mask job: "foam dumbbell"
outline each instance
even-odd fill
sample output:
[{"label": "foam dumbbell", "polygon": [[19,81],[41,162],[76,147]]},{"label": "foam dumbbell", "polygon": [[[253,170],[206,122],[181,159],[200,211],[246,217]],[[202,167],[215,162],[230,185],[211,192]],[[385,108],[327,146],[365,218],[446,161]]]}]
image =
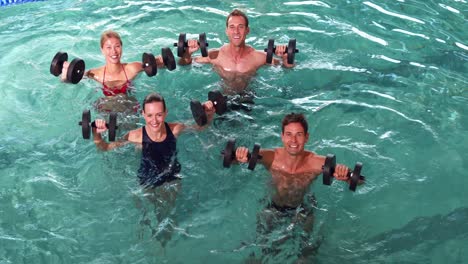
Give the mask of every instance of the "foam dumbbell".
[{"label": "foam dumbbell", "polygon": [[[89,110],[84,110],[82,114],[82,120],[78,123],[82,128],[82,135],[84,139],[89,139],[91,134],[91,128],[95,128],[96,126],[94,121],[91,122],[91,115]],[[109,134],[108,132],[108,137],[109,141],[115,141],[116,133],[117,128],[118,130],[117,121],[117,115],[115,112],[111,112],[109,116],[109,122],[106,122],[106,127],[108,128]]]},{"label": "foam dumbbell", "polygon": [[[148,53],[144,52],[142,56],[142,66],[146,74],[150,77],[155,76],[157,73],[157,66],[156,59],[152,53]],[[176,68],[176,64],[174,56],[170,48],[161,48],[161,55],[164,64],[170,72]]]},{"label": "foam dumbbell", "polygon": [[[208,100],[212,102],[216,111],[216,114],[221,115],[227,111],[227,104],[226,97],[219,91],[210,91],[208,94]],[[199,126],[204,126],[207,122],[207,116],[205,111],[201,102],[196,100],[191,100],[190,105],[191,111],[195,121]]]},{"label": "foam dumbbell", "polygon": [[[186,34],[184,33],[180,33],[182,34],[179,34],[178,42],[173,44],[176,48],[177,46],[177,55],[178,57],[182,57],[185,52],[187,47],[188,47],[188,42],[186,39]],[[207,46],[208,48],[208,43],[206,39],[206,34],[204,33],[200,33],[202,34],[199,34],[198,44],[200,48],[201,53],[203,57],[207,57],[208,55],[208,51]]]},{"label": "foam dumbbell", "polygon": [[[66,81],[76,85],[82,78],[85,72],[85,63],[82,59],[78,58],[74,58],[69,64],[66,78]],[[57,52],[52,61],[50,67],[50,73],[55,76],[62,74],[63,66],[64,62],[68,60],[68,54],[65,52]]]},{"label": "foam dumbbell", "polygon": [[[230,139],[227,143],[224,150],[221,153],[223,157],[223,167],[228,168],[230,167],[232,163],[235,159],[235,139]],[[254,170],[258,161],[263,157],[259,154],[260,150],[260,145],[258,144],[254,144],[252,151],[247,154],[248,158],[248,169],[250,170]]]},{"label": "foam dumbbell", "polygon": [[[323,184],[326,185],[331,185],[332,182],[334,178],[333,175],[335,170],[336,164],[336,156],[332,154],[328,154],[326,157],[325,162],[322,169],[323,169],[322,173],[323,177]],[[350,179],[350,183],[349,188],[351,191],[355,191],[359,181],[365,181],[365,178],[361,173],[362,168],[363,164],[359,162],[357,162],[353,170],[348,172],[348,176]]]},{"label": "foam dumbbell", "polygon": [[[299,51],[296,47],[296,39],[290,39],[288,43],[288,46],[286,51],[284,52],[288,54],[287,60],[289,64],[293,64],[295,59],[295,53],[298,53]],[[276,47],[274,44],[274,39],[270,39],[268,43],[267,48],[263,51],[267,52],[266,62],[270,64],[271,64],[273,59],[273,55],[276,51]]]}]

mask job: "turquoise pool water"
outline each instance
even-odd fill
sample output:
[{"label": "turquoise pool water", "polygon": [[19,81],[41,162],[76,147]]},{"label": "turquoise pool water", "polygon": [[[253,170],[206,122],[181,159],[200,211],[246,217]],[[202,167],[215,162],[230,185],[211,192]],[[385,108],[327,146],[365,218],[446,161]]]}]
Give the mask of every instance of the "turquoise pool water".
[{"label": "turquoise pool water", "polygon": [[[363,172],[369,181],[354,194],[342,184],[322,185],[320,177],[310,188],[319,203],[310,244],[321,242],[318,251],[306,263],[466,263],[468,238],[467,152],[468,140],[468,68],[467,1],[273,1],[104,1],[48,1],[11,5],[0,8],[0,112],[2,132],[0,139],[0,263],[242,263],[254,252],[258,259],[267,245],[259,243],[256,231],[257,216],[265,206],[269,174],[259,166],[253,173],[242,166],[223,170],[219,153],[229,137],[238,137],[238,142],[251,145],[256,141],[266,148],[280,146],[280,122],[283,115],[292,111],[305,112],[308,118],[312,136],[306,147],[320,154],[335,153],[339,162],[353,166],[356,161],[364,162]],[[263,67],[249,86],[258,95],[252,112],[231,112],[202,133],[190,132],[179,137],[178,144],[183,180],[175,207],[172,237],[164,248],[153,234],[169,227],[168,221],[157,223],[152,204],[144,197],[136,178],[140,153],[131,146],[107,153],[98,152],[92,142],[83,140],[77,123],[84,108],[90,108],[101,95],[98,83],[86,80],[76,85],[63,84],[48,72],[51,58],[60,50],[85,60],[88,68],[102,65],[104,61],[99,49],[99,36],[105,29],[114,29],[122,35],[124,51],[123,61],[138,61],[144,51],[159,53],[160,48],[172,45],[180,32],[187,32],[192,38],[205,31],[211,48],[219,47],[227,41],[224,32],[225,15],[234,8],[244,9],[250,17],[251,32],[247,43],[262,50],[270,37],[286,44],[289,38],[296,38],[300,52],[296,56],[297,66],[291,70],[274,67]],[[170,121],[181,120],[191,122],[190,99],[204,99],[208,91],[219,88],[220,81],[209,65],[193,65],[170,72],[161,70],[153,79],[142,74],[135,82],[135,96],[141,101],[148,92],[157,91],[167,98]],[[282,245],[279,255],[264,255],[263,263],[295,263],[298,250],[297,240],[293,239]],[[268,239],[277,240],[288,227],[280,226]],[[150,219],[153,230],[141,223]]]}]

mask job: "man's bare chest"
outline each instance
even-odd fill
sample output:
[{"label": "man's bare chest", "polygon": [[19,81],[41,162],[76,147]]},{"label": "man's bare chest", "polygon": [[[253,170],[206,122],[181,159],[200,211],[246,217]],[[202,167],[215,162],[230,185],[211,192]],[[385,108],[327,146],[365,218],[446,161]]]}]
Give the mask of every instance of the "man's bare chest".
[{"label": "man's bare chest", "polygon": [[213,63],[213,64],[221,69],[227,74],[234,74],[239,73],[244,75],[250,73],[255,72],[257,68],[257,66],[251,58],[247,57],[237,58],[238,57],[229,56],[226,54],[220,54],[217,59],[215,63]]}]

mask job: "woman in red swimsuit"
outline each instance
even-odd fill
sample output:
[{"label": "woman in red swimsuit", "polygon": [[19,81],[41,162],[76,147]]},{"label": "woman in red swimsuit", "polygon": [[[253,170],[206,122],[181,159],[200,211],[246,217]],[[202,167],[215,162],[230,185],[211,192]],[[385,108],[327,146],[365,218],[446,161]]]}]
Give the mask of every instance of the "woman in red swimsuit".
[{"label": "woman in red swimsuit", "polygon": [[[101,51],[104,56],[106,63],[105,65],[100,67],[91,69],[85,72],[85,76],[102,84],[103,93],[106,97],[98,100],[97,104],[97,108],[102,111],[114,111],[121,112],[121,110],[117,110],[114,108],[121,108],[130,103],[137,103],[136,98],[131,98],[127,96],[131,86],[131,82],[143,69],[141,62],[135,62],[125,63],[121,62],[122,52],[122,41],[120,36],[116,31],[109,30],[102,33],[100,43]],[[155,57],[158,68],[165,67],[161,55]],[[66,78],[69,62],[64,62],[62,78]],[[138,110],[139,104],[135,105],[133,110]]]},{"label": "woman in red swimsuit", "polygon": [[[84,75],[103,84],[103,92],[105,96],[114,96],[118,94],[126,94],[130,85],[132,80],[143,70],[141,62],[121,63],[122,49],[122,41],[120,35],[112,30],[109,30],[102,33],[100,43],[101,47],[101,51],[105,58],[106,64],[100,67],[88,70]],[[165,67],[161,56],[155,56],[158,67]],[[62,78],[66,78],[69,63],[65,62],[63,66],[63,71]]]}]

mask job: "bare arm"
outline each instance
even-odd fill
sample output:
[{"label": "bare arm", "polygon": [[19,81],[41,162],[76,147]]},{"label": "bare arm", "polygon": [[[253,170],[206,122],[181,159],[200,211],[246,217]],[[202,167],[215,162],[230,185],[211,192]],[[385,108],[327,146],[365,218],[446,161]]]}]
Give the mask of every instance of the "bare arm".
[{"label": "bare arm", "polygon": [[188,40],[188,46],[185,51],[183,55],[179,60],[179,64],[182,65],[188,65],[192,63],[194,59],[196,61],[195,62],[204,64],[211,63],[211,60],[216,59],[218,55],[219,51],[215,49],[212,49],[208,51],[208,57],[206,57],[198,56],[193,59],[192,58],[192,54],[198,50],[200,48],[196,39],[190,39],[192,40]]},{"label": "bare arm", "polygon": [[277,48],[282,46],[277,46],[276,55],[280,57],[282,59],[273,58],[271,64],[266,63],[266,53],[262,51],[258,50],[255,51],[255,55],[251,58],[251,62],[252,60],[256,61],[254,62],[257,68],[255,69],[257,69],[265,65],[281,65],[286,68],[290,68],[294,67],[294,64],[289,64],[287,61],[287,54],[283,54],[280,47],[279,51],[280,50],[279,52]]},{"label": "bare arm", "polygon": [[203,57],[201,56],[195,57],[195,61],[198,63],[202,63],[205,64],[209,63],[213,63],[212,60],[215,60],[218,56],[219,52],[220,51],[216,49],[212,49],[208,51],[208,55],[207,57]]},{"label": "bare arm", "polygon": [[261,149],[260,151],[260,155],[263,157],[260,160],[260,161],[264,166],[269,171],[274,160],[275,155],[275,151],[272,149]]},{"label": "bare arm", "polygon": [[[263,164],[267,170],[270,170],[272,164],[274,160],[275,152],[273,149],[261,149],[258,153],[263,157],[258,161]],[[248,156],[249,150],[245,147],[241,146],[236,149],[235,156],[235,161],[239,162],[240,163],[246,163],[249,161]]]},{"label": "bare arm", "polygon": [[92,69],[87,71],[86,71],[84,75],[84,76],[94,80],[96,80],[96,77],[95,79],[96,73],[95,75],[94,69]]},{"label": "bare arm", "polygon": [[182,132],[187,129],[192,130],[201,131],[207,128],[211,123],[214,117],[214,115],[216,111],[214,107],[214,105],[212,101],[207,101],[202,104],[207,117],[207,122],[204,126],[200,126],[196,124],[191,125],[187,125],[182,123],[173,123],[168,125],[172,125],[171,130],[174,134],[176,137]]},{"label": "bare arm", "polygon": [[141,62],[133,62],[125,64],[125,69],[128,79],[133,80],[139,73],[143,71],[143,66]]},{"label": "bare arm", "polygon": [[187,125],[183,123],[169,123],[169,126],[171,130],[175,137],[177,137],[184,131],[188,129],[199,131],[203,130],[210,125],[211,121],[212,121],[214,116],[215,110],[213,103],[211,101],[207,101],[203,103],[203,107],[207,116],[207,124],[203,126],[193,125]]},{"label": "bare arm", "polygon": [[126,134],[121,140],[114,142],[109,143],[103,140],[100,134],[107,130],[105,120],[98,119],[96,120],[95,121],[96,127],[92,129],[94,142],[97,148],[103,151],[108,151],[118,147],[120,147],[130,143],[129,139],[130,135],[131,132]]},{"label": "bare arm", "polygon": [[187,129],[187,126],[185,124],[181,123],[170,123],[168,124],[173,134],[176,138],[186,129]]},{"label": "bare arm", "polygon": [[128,132],[121,140],[109,143],[103,140],[101,136],[101,134],[96,132],[96,128],[93,128],[94,142],[97,148],[103,151],[108,151],[125,145],[131,142],[129,141],[128,140],[129,136]]},{"label": "bare arm", "polygon": [[179,65],[183,65],[182,66],[191,64],[192,63],[192,59],[191,54],[190,54],[187,52],[185,52],[183,56],[179,59]]}]

